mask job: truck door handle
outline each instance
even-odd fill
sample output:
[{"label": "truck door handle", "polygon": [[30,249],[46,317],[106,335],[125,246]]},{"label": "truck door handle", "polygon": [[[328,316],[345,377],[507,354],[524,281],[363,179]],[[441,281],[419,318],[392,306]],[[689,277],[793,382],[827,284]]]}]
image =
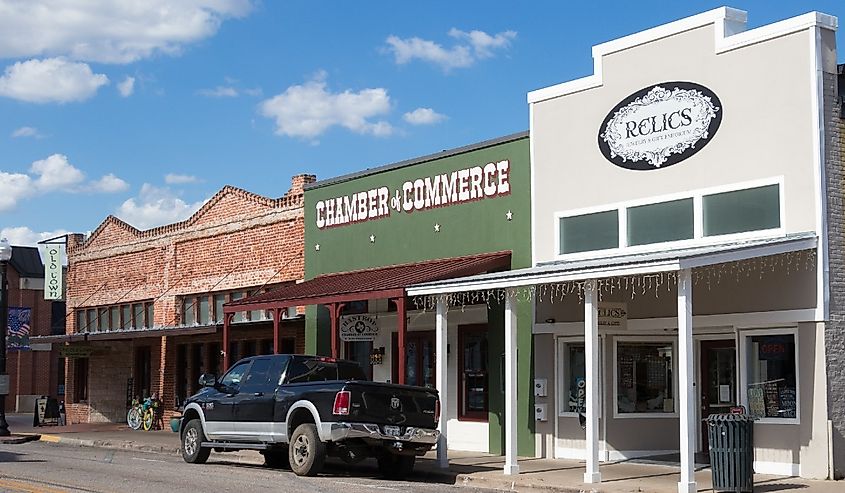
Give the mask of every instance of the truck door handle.
[{"label": "truck door handle", "polygon": [[262,392],[255,392],[253,395],[256,397],[260,397],[264,395],[264,393]]}]

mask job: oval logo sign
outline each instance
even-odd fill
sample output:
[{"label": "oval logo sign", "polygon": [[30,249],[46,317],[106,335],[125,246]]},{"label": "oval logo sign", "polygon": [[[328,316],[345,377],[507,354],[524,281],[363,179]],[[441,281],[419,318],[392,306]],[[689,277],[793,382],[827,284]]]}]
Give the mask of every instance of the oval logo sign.
[{"label": "oval logo sign", "polygon": [[689,82],[664,82],[641,90],[627,97],[610,112],[601,125],[598,138],[599,147],[603,155],[615,165],[632,170],[650,170],[668,167],[689,158],[704,147],[714,136],[720,125],[722,117],[721,101],[712,91],[701,85]]}]

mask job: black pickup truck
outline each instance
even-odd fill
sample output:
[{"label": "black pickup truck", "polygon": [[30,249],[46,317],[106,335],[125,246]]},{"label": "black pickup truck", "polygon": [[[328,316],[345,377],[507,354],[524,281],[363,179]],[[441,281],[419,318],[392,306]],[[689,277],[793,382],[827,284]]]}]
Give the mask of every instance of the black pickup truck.
[{"label": "black pickup truck", "polygon": [[298,475],[316,475],[322,468],[326,456],[334,456],[352,464],[368,457],[376,457],[382,474],[395,478],[402,478],[413,470],[416,456],[424,454],[436,444],[440,434],[436,429],[440,413],[438,391],[426,388],[367,381],[361,368],[356,362],[313,356],[291,355],[265,355],[238,360],[220,380],[213,375],[203,375],[200,379],[201,391],[186,401],[180,427],[182,457],[188,463],[204,463],[212,451],[260,450],[268,467],[289,467]]}]

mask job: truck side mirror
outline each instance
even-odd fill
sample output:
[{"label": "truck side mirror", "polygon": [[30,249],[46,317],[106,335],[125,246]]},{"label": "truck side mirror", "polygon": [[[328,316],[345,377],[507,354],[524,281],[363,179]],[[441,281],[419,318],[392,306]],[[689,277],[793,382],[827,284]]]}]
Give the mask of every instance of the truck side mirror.
[{"label": "truck side mirror", "polygon": [[202,374],[199,379],[199,385],[203,387],[215,387],[217,383],[216,376],[213,374]]}]

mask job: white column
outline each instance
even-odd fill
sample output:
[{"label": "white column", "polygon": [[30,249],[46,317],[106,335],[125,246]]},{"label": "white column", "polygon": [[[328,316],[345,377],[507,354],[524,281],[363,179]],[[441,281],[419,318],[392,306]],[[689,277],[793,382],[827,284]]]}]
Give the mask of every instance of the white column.
[{"label": "white column", "polygon": [[504,321],[505,345],[505,424],[504,428],[505,438],[505,456],[504,475],[510,475],[519,474],[519,469],[517,455],[517,365],[517,331],[516,294],[514,289],[507,289],[505,299],[505,317]]},{"label": "white column", "polygon": [[442,468],[448,468],[447,420],[448,398],[448,357],[447,322],[447,312],[448,308],[445,297],[441,296],[437,299],[436,312],[436,344],[435,348],[436,358],[436,387],[439,393],[441,414],[437,429],[441,432],[437,445],[437,465]]},{"label": "white column", "polygon": [[584,483],[601,483],[601,474],[599,470],[599,442],[598,437],[599,414],[598,401],[600,384],[599,377],[598,302],[597,284],[596,280],[587,280],[584,284],[585,324],[585,356],[586,392],[586,470],[584,476]]},{"label": "white column", "polygon": [[692,282],[690,269],[685,269],[678,272],[678,313],[679,389],[678,393],[680,424],[680,460],[681,464],[680,479],[678,486],[679,493],[693,493],[697,491],[694,473],[694,449],[696,428],[695,391],[694,356],[692,330]]}]

